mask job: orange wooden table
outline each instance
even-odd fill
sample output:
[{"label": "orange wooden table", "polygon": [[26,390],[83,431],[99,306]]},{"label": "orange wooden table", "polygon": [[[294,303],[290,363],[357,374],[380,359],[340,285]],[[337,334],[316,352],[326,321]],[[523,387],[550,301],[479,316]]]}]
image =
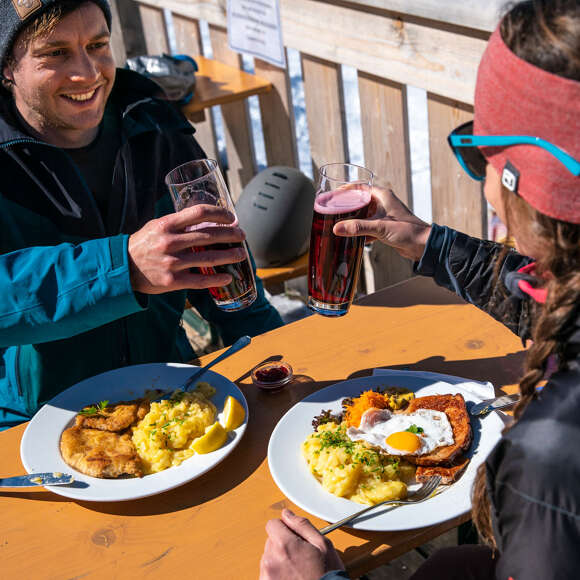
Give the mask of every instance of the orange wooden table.
[{"label": "orange wooden table", "polygon": [[[177,489],[145,499],[118,503],[75,502],[41,489],[23,492],[0,491],[0,578],[192,578],[255,579],[266,536],[264,527],[267,520],[276,517],[286,505],[303,514],[277,489],[269,473],[266,457],[270,433],[286,410],[313,391],[344,379],[369,374],[376,367],[434,371],[492,382],[512,393],[521,368],[523,353],[520,341],[499,323],[424,278],[416,278],[366,297],[343,318],[328,319],[316,315],[253,339],[252,345],[218,365],[215,369],[238,384],[249,401],[250,417],[246,435],[232,454],[207,474]],[[339,530],[329,534],[354,578],[457,526],[467,515],[433,527],[403,532],[367,532]],[[273,395],[255,390],[248,377],[249,369],[266,358],[280,356],[292,364],[297,378],[289,388]],[[18,454],[24,425],[0,433],[0,477],[24,473]],[[312,517],[315,526],[320,527],[326,523]],[[208,362],[216,353],[202,359]]]},{"label": "orange wooden table", "polygon": [[189,118],[195,121],[203,117],[203,111],[208,107],[227,104],[254,95],[265,93],[271,90],[272,86],[271,82],[256,75],[250,74],[244,71],[212,59],[207,58],[196,54],[195,59],[198,65],[198,70],[195,75],[196,81],[193,100],[182,108],[182,112]]}]

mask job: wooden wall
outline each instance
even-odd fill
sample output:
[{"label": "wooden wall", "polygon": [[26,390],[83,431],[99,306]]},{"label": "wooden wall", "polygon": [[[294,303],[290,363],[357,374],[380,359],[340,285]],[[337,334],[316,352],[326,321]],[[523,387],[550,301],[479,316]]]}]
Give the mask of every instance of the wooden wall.
[{"label": "wooden wall", "polygon": [[[304,84],[307,122],[314,170],[326,162],[348,161],[344,99],[340,66],[344,64],[357,68],[365,164],[373,170],[382,184],[390,184],[398,195],[412,208],[407,92],[409,84],[427,90],[433,220],[478,236],[486,237],[486,206],[479,185],[464,174],[446,144],[446,136],[453,128],[473,115],[473,99],[477,67],[489,35],[499,18],[500,0],[355,0],[345,1],[305,0],[280,0],[284,45],[300,51]],[[168,44],[163,9],[172,11],[178,52],[202,54],[199,21],[206,21],[209,26],[213,58],[241,68],[241,57],[227,48],[226,0],[114,0],[114,15],[121,23],[114,44],[119,59],[146,51],[150,53],[168,52]],[[259,99],[268,165],[299,166],[288,72],[256,59],[255,73],[273,82],[274,90]],[[222,106],[228,163],[227,179],[235,196],[257,171],[247,105],[243,102]],[[366,278],[369,289],[377,289],[411,276],[411,264],[386,247],[377,247],[366,256]],[[216,140],[212,115],[209,111],[202,122],[196,123],[198,139],[209,154],[216,157]]]}]

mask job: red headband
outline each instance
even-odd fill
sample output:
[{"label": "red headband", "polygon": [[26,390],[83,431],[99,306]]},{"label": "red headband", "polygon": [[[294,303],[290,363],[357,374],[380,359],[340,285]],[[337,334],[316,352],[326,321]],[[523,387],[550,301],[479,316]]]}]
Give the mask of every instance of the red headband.
[{"label": "red headband", "polygon": [[[555,75],[539,68],[516,56],[505,44],[497,28],[490,39],[479,66],[476,86],[474,130],[475,135],[523,135],[539,137],[559,147],[576,159],[580,159],[580,82]],[[508,161],[519,173],[517,193],[542,214],[567,222],[580,223],[580,178],[575,176],[551,154],[537,146],[527,145],[518,145],[507,147],[481,147],[481,151],[501,176]]]}]

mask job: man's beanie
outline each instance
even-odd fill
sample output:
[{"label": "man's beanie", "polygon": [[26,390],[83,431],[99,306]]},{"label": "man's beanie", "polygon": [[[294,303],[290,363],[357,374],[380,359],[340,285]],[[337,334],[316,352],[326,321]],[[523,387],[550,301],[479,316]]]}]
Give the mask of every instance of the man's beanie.
[{"label": "man's beanie", "polygon": [[[4,65],[5,59],[15,40],[21,30],[28,24],[53,5],[58,3],[61,0],[0,0],[0,65]],[[89,0],[98,5],[103,10],[109,29],[111,29],[111,12],[108,0]],[[79,0],[79,5],[83,3]]]}]

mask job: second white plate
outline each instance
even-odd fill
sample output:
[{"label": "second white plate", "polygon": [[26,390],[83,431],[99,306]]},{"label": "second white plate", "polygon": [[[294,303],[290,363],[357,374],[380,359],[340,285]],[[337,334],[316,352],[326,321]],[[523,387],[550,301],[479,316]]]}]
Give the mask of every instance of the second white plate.
[{"label": "second white plate", "polygon": [[[278,423],[271,436],[268,449],[268,462],[272,477],[282,492],[294,503],[306,511],[329,522],[335,522],[365,507],[326,492],[310,472],[301,452],[301,444],[312,431],[312,419],[323,410],[329,409],[334,413],[340,412],[342,398],[355,397],[365,390],[391,386],[401,386],[415,392],[417,396],[462,393],[468,405],[482,400],[461,387],[465,380],[446,376],[444,381],[425,377],[411,371],[391,371],[387,376],[372,376],[344,381],[325,388],[309,396],[290,409]],[[471,461],[460,479],[442,493],[421,504],[403,506],[395,508],[378,508],[355,521],[352,527],[363,530],[382,531],[399,531],[423,527],[441,523],[468,512],[471,507],[471,491],[477,468],[485,459],[500,438],[504,424],[497,414],[493,413],[481,419],[471,417],[473,440],[468,455]]]}]

